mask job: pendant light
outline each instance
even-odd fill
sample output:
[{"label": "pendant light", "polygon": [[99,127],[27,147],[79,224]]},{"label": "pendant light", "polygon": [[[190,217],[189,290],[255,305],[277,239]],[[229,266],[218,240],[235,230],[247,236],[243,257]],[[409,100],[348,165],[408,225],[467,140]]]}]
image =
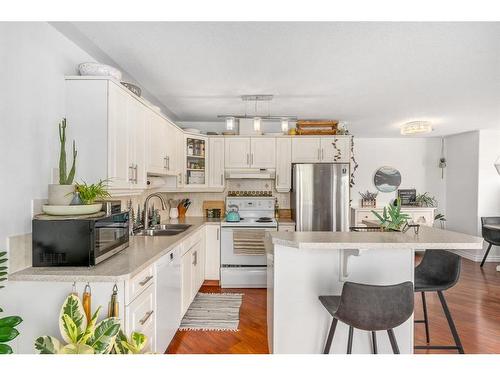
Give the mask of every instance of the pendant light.
[{"label": "pendant light", "polygon": [[281,129],[283,133],[287,133],[289,128],[289,120],[287,118],[283,118],[282,120],[281,118]]},{"label": "pendant light", "polygon": [[227,117],[226,120],[226,130],[233,130],[234,128],[234,124],[235,118],[233,117]]}]

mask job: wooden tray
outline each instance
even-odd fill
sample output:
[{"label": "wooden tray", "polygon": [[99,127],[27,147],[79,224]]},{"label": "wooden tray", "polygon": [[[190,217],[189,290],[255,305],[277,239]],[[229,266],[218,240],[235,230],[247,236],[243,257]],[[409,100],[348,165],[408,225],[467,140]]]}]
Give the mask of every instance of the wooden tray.
[{"label": "wooden tray", "polygon": [[296,124],[296,133],[299,135],[335,135],[337,132],[338,120],[299,120]]}]

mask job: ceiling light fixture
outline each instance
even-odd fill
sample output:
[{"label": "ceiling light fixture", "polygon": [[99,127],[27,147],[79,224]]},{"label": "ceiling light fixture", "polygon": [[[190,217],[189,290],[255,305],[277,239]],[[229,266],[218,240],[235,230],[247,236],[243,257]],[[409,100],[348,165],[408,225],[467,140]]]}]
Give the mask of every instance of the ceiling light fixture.
[{"label": "ceiling light fixture", "polygon": [[234,128],[234,124],[235,118],[233,117],[226,117],[226,130],[233,130]]},{"label": "ceiling light fixture", "polygon": [[[226,126],[228,130],[230,125],[229,120],[231,118],[233,122],[233,128],[234,126],[234,120],[239,119],[254,119],[254,128],[261,127],[261,120],[270,120],[281,121],[282,130],[284,126],[284,122],[285,120],[288,128],[288,122],[297,120],[297,116],[281,115],[270,115],[270,103],[273,99],[273,95],[266,95],[260,94],[258,95],[242,95],[241,99],[245,104],[245,114],[224,114],[216,116],[219,118],[224,118],[226,121]],[[268,111],[267,115],[258,112],[258,102],[268,102]],[[248,114],[247,108],[247,104],[252,104],[253,101],[254,107],[253,113]]]},{"label": "ceiling light fixture", "polygon": [[422,134],[429,133],[433,131],[432,124],[428,121],[413,121],[411,122],[405,123],[401,128],[401,134],[404,135],[409,135]]}]

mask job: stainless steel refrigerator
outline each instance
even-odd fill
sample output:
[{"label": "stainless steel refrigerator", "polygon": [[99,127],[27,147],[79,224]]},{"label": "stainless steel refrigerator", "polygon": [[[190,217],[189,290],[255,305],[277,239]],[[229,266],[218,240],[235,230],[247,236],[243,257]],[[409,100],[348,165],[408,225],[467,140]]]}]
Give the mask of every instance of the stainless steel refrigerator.
[{"label": "stainless steel refrigerator", "polygon": [[336,164],[292,164],[292,181],[291,202],[292,218],[296,221],[296,231],[349,231],[349,163]]}]

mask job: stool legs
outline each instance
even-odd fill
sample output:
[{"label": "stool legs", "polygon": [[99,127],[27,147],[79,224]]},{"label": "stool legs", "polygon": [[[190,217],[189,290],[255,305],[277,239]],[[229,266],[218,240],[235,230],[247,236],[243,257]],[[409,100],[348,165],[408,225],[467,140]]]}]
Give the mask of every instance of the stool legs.
[{"label": "stool legs", "polygon": [[489,245],[487,249],[480,265],[480,267],[484,267],[483,266],[490,251],[492,246],[492,243],[489,243]]},{"label": "stool legs", "polygon": [[348,342],[347,347],[347,354],[351,354],[352,352],[353,334],[353,327],[351,326],[349,326]]},{"label": "stool legs", "polygon": [[338,320],[335,318],[333,318],[333,319],[329,332],[324,350],[323,354],[328,354],[330,351],[331,346],[334,335],[336,328]]},{"label": "stool legs", "polygon": [[438,295],[445,314],[447,320],[452,334],[456,345],[456,348],[460,354],[464,354],[464,350],[460,339],[454,323],[443,294],[442,291],[437,291]]},{"label": "stool legs", "polygon": [[394,354],[400,354],[396,339],[394,333],[392,329],[387,330],[392,349]]},{"label": "stool legs", "polygon": [[372,350],[373,354],[377,354],[378,352],[377,343],[376,332],[374,331],[371,332],[372,338]]},{"label": "stool legs", "polygon": [[423,308],[424,320],[425,327],[426,339],[427,344],[431,343],[430,342],[430,338],[428,320],[427,308],[426,303],[425,292],[421,292]]}]

